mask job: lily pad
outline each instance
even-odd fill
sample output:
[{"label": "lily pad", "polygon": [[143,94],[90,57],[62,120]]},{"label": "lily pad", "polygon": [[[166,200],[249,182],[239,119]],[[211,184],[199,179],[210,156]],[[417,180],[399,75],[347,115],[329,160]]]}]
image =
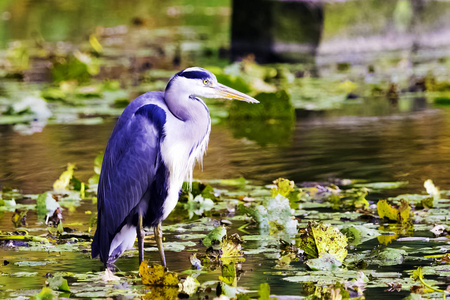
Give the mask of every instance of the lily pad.
[{"label": "lily pad", "polygon": [[310,259],[319,258],[325,253],[335,256],[342,263],[347,255],[347,239],[345,235],[340,232],[337,228],[330,225],[326,225],[322,223],[319,224],[315,223],[310,223],[306,229],[306,231],[300,238],[298,246],[301,249],[305,251],[306,256]]},{"label": "lily pad", "polygon": [[306,263],[312,270],[333,271],[337,271],[342,264],[343,263],[334,256],[334,255],[327,253],[323,253],[319,258],[307,260]]},{"label": "lily pad", "polygon": [[177,273],[169,272],[162,266],[160,265],[155,265],[149,266],[147,262],[143,261],[139,268],[139,273],[141,276],[143,284],[153,286],[178,286],[179,281]]},{"label": "lily pad", "polygon": [[214,241],[221,242],[223,237],[226,235],[226,228],[222,226],[219,226],[215,228],[203,239],[203,243],[205,247],[210,247]]},{"label": "lily pad", "polygon": [[395,208],[389,205],[387,201],[388,200],[380,200],[377,204],[377,210],[380,217],[380,218],[384,218],[385,217],[391,220],[401,223],[408,221],[410,214],[410,210],[411,210],[408,202],[407,201],[402,199],[399,208]]},{"label": "lily pad", "polygon": [[70,291],[67,280],[62,277],[63,276],[58,275],[47,279],[48,284],[51,289],[60,291],[69,292],[71,292]]}]

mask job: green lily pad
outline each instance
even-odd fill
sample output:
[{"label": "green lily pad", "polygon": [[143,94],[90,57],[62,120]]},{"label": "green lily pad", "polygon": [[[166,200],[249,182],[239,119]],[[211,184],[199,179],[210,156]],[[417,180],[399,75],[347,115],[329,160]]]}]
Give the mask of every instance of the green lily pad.
[{"label": "green lily pad", "polygon": [[214,241],[221,242],[223,237],[226,235],[226,228],[222,226],[219,226],[215,228],[203,239],[203,242],[204,246],[209,247],[211,246]]},{"label": "green lily pad", "polygon": [[369,228],[368,225],[360,225],[353,224],[349,225],[345,225],[339,230],[348,237],[349,244],[356,246],[368,240],[370,240],[376,238],[376,237],[381,234],[375,229]]},{"label": "green lily pad", "polygon": [[36,300],[51,300],[53,299],[55,295],[53,293],[52,289],[48,288],[49,287],[44,287],[35,297]]},{"label": "green lily pad", "polygon": [[407,253],[405,250],[401,249],[388,248],[379,253],[376,257],[376,262],[378,265],[387,266],[402,264],[404,262],[406,255],[407,257]]},{"label": "green lily pad", "polygon": [[62,291],[66,292],[70,292],[70,291],[67,280],[61,276],[60,275],[56,275],[58,276],[51,277],[47,279],[48,284],[49,282],[49,287],[54,290]]},{"label": "green lily pad", "polygon": [[315,259],[311,259],[305,262],[312,270],[333,271],[337,271],[342,264],[343,263],[339,260],[333,255],[328,253],[323,253],[320,257]]},{"label": "green lily pad", "polygon": [[394,189],[406,186],[410,182],[406,181],[401,181],[397,182],[380,182],[368,183],[364,183],[354,184],[354,186],[359,187],[364,187],[377,190],[390,189]]}]

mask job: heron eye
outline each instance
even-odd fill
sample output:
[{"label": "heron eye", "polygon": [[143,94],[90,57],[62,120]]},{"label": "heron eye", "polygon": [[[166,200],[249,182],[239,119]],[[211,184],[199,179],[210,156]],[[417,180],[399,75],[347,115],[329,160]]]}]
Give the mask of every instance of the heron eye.
[{"label": "heron eye", "polygon": [[210,85],[210,80],[208,79],[204,79],[203,81],[204,85]]}]

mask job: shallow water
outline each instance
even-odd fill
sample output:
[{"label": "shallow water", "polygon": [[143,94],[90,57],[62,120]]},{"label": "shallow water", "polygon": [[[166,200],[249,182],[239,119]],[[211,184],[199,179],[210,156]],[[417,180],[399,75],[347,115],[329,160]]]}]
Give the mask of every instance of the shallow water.
[{"label": "shallow water", "polygon": [[[371,181],[409,181],[409,186],[395,190],[395,194],[406,193],[422,193],[424,180],[430,178],[443,189],[450,187],[449,171],[450,149],[450,108],[432,108],[420,99],[401,99],[400,104],[394,105],[383,98],[347,103],[343,109],[327,112],[312,113],[297,111],[299,116],[294,126],[280,122],[251,121],[261,123],[260,129],[255,129],[251,123],[226,123],[213,126],[208,153],[204,161],[203,171],[196,169],[194,176],[200,179],[235,178],[242,176],[256,184],[267,184],[279,177],[285,177],[298,182],[327,180],[331,178],[347,178]],[[22,136],[9,126],[0,126],[0,138],[2,142],[0,160],[0,177],[5,187],[17,188],[24,193],[36,194],[52,189],[52,185],[70,161],[77,164],[76,176],[85,182],[93,173],[93,159],[104,148],[114,124],[115,119],[110,119],[99,125],[47,125],[41,133]],[[87,243],[84,251],[57,252],[27,251],[0,247],[0,256],[11,263],[2,267],[3,276],[0,285],[0,295],[9,297],[25,294],[35,294],[41,289],[45,274],[70,271],[80,274],[102,271],[102,263],[98,260],[91,260]],[[262,282],[270,283],[272,295],[305,295],[307,286],[282,280],[287,275],[306,270],[306,266],[301,262],[293,262],[290,268],[277,269],[278,245],[272,259],[270,253],[247,255],[242,267],[244,271],[239,280],[239,286],[255,291]],[[91,216],[84,211],[96,212],[96,205],[89,200],[83,200],[80,207],[64,212],[64,226],[85,232]],[[195,245],[180,252],[165,251],[170,270],[179,272],[190,269],[189,255],[203,248],[199,239]],[[129,253],[119,260],[117,266],[121,271],[131,273],[137,270],[137,256]],[[12,212],[3,212],[0,221],[0,228],[7,233],[15,230],[11,220]],[[396,298],[400,294],[384,293],[384,289],[372,288],[365,293],[367,298],[380,296]],[[186,211],[177,210],[163,224],[170,225],[185,220]],[[146,245],[146,257],[153,262],[159,262],[155,244],[151,242]],[[220,268],[199,276],[199,281],[217,280],[221,273]],[[35,211],[30,211],[27,218],[29,230],[33,230],[33,224],[38,224]],[[44,266],[20,266],[21,261],[48,261]],[[382,267],[379,271],[404,272],[405,264],[392,267]],[[274,134],[280,133],[284,140],[271,143],[267,138],[267,132]],[[165,231],[166,243],[180,240],[175,232]],[[244,222],[234,220],[229,233],[237,232]],[[371,250],[376,246],[366,242],[353,251]],[[243,249],[258,249],[261,242],[248,242]],[[250,226],[245,229],[252,234],[259,234],[259,229]],[[390,195],[390,191],[375,195],[379,199]],[[25,198],[20,204],[34,203]],[[222,214],[215,219],[228,218],[227,214]],[[45,234],[44,228],[32,234]],[[421,243],[414,243],[413,248],[420,249]],[[420,237],[429,233],[415,233]]]},{"label": "shallow water", "polygon": [[[406,187],[369,194],[367,198],[375,200],[404,193],[423,193],[423,181],[430,178],[442,189],[450,189],[450,107],[432,107],[424,97],[413,98],[404,93],[396,104],[383,98],[350,100],[339,110],[314,112],[298,110],[296,123],[279,120],[256,120],[218,124],[213,126],[207,155],[202,168],[195,168],[194,177],[200,179],[236,178],[242,176],[256,185],[268,184],[278,177],[288,178],[297,182],[348,178],[369,181],[409,181]],[[133,5],[120,1],[87,1],[71,2],[56,0],[41,1],[27,0],[22,3],[6,0],[0,31],[0,48],[7,49],[10,42],[21,40],[26,45],[43,43],[56,51],[69,52],[76,48],[88,47],[87,37],[96,32],[106,50],[105,63],[108,67],[99,77],[116,78],[126,85],[139,85],[136,74],[145,74],[149,68],[179,69],[175,62],[181,58],[181,65],[215,65],[228,64],[226,57],[230,42],[231,1],[193,1],[175,0],[162,4],[157,1],[134,0]],[[357,78],[367,73],[366,63],[373,63],[377,74],[395,81],[411,75],[424,76],[430,71],[441,80],[448,72],[445,59],[434,61],[448,55],[448,4],[441,1],[428,1],[424,12],[429,18],[418,17],[421,34],[396,31],[391,27],[395,3],[380,5],[351,1],[327,2],[323,35],[316,62],[322,77],[335,76],[337,62],[350,63]],[[93,159],[104,149],[116,121],[113,117],[97,125],[46,125],[40,133],[22,135],[11,126],[0,126],[0,186],[19,189],[23,194],[35,194],[48,191],[69,162],[77,164],[76,177],[86,182],[93,173]],[[0,247],[0,298],[34,295],[43,287],[46,273],[67,272],[86,274],[103,270],[100,260],[91,260],[87,243],[80,249],[59,252],[28,251],[23,247]],[[307,270],[304,262],[292,262],[291,267],[277,268],[279,244],[261,248],[263,241],[245,242],[243,250],[263,248],[266,253],[247,255],[238,286],[255,292],[263,282],[269,283],[273,295],[307,295],[307,284],[286,282],[283,277]],[[86,233],[95,206],[90,200],[82,200],[76,210],[64,209],[64,226]],[[180,252],[165,251],[170,270],[181,272],[191,268],[189,257],[193,252],[206,250],[199,240],[193,241],[197,244]],[[385,293],[385,288],[371,287],[364,294],[367,299],[398,299],[408,295],[408,291]],[[410,275],[406,270],[429,261],[421,260],[386,267],[370,266],[380,272],[398,272],[408,279]],[[136,251],[127,253],[118,262],[118,268],[128,274],[136,274],[138,261]],[[24,77],[31,81],[48,81],[51,77],[46,64],[32,64],[31,71]],[[46,230],[33,209],[27,215],[28,229],[31,235],[47,234]],[[98,287],[99,283],[78,281],[68,274],[70,289],[78,297],[90,287]],[[426,254],[439,254],[445,243],[407,243],[414,250],[429,247]],[[0,212],[0,232],[16,231],[11,221],[12,211]],[[245,223],[222,211],[211,218],[233,220],[229,233],[240,232],[238,228]],[[186,221],[187,210],[177,210],[164,222],[165,226]],[[369,251],[382,246],[374,240],[358,246],[350,252]],[[199,276],[199,281],[217,280],[222,271],[218,268]],[[154,243],[149,241],[146,245],[146,258],[159,262]],[[165,231],[166,244],[181,240],[175,232]],[[245,229],[251,234],[259,235],[258,226],[249,226]],[[432,57],[429,67],[416,64],[416,58],[426,61]],[[327,95],[316,92],[313,99],[328,100]],[[45,261],[45,265],[25,266],[21,263]],[[413,235],[431,237],[430,231],[418,231]],[[35,204],[34,200],[24,198],[18,204]],[[353,78],[350,74],[340,74],[342,79]],[[394,243],[393,247],[404,247],[404,243]],[[100,290],[114,289],[100,284]],[[407,68],[402,68],[404,62],[412,64]]]},{"label": "shallow water", "polygon": [[[410,181],[409,189],[421,192],[423,181],[431,177],[438,186],[449,186],[450,150],[450,109],[429,107],[425,104],[419,109],[400,110],[383,99],[373,99],[358,103],[351,103],[342,109],[325,113],[317,113],[299,118],[294,126],[280,122],[273,124],[253,120],[252,124],[240,123],[213,125],[208,151],[204,161],[203,172],[199,166],[195,170],[194,177],[200,179],[235,178],[242,176],[259,184],[266,184],[279,177],[289,178],[297,182],[326,180],[330,178],[364,179],[370,181]],[[26,137],[16,132],[9,126],[0,126],[0,181],[5,187],[18,188],[25,193],[40,193],[51,189],[53,182],[65,168],[68,162],[77,163],[77,177],[85,181],[93,174],[93,161],[96,155],[103,151],[116,120],[109,119],[99,125],[48,125],[40,132]],[[281,143],[275,136],[273,144],[261,139],[263,131],[268,131],[273,135],[283,132]],[[259,129],[247,133],[246,128],[260,122]],[[404,103],[414,103],[415,99],[403,99]],[[381,107],[385,108],[374,112],[374,107]]]}]

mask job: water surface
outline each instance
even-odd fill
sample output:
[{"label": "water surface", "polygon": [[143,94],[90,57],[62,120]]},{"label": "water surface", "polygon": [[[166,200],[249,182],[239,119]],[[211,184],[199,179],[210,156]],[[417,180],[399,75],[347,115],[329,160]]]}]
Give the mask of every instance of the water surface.
[{"label": "water surface", "polygon": [[[194,177],[201,179],[234,178],[242,176],[259,184],[266,184],[279,177],[285,177],[297,182],[326,180],[332,178],[364,179],[370,181],[410,181],[409,188],[419,192],[425,179],[431,178],[439,186],[448,186],[450,182],[448,177],[450,165],[450,109],[445,107],[435,108],[425,105],[419,109],[413,107],[414,99],[405,99],[414,109],[401,111],[384,99],[373,99],[358,103],[349,104],[341,110],[312,114],[297,119],[294,126],[280,122],[273,123],[255,120],[249,122],[261,129],[247,132],[248,122],[213,125],[208,151],[204,159],[203,170],[199,167],[195,168]],[[4,186],[19,189],[26,193],[40,193],[51,189],[53,183],[69,162],[77,164],[76,176],[85,181],[93,174],[93,161],[96,155],[103,151],[116,120],[108,118],[102,125],[47,125],[40,133],[24,136],[13,130],[12,126],[0,126],[0,180]],[[260,134],[268,131],[273,135],[272,143]],[[278,133],[284,138],[281,142],[277,137]],[[382,105],[385,109],[373,111]]]}]

